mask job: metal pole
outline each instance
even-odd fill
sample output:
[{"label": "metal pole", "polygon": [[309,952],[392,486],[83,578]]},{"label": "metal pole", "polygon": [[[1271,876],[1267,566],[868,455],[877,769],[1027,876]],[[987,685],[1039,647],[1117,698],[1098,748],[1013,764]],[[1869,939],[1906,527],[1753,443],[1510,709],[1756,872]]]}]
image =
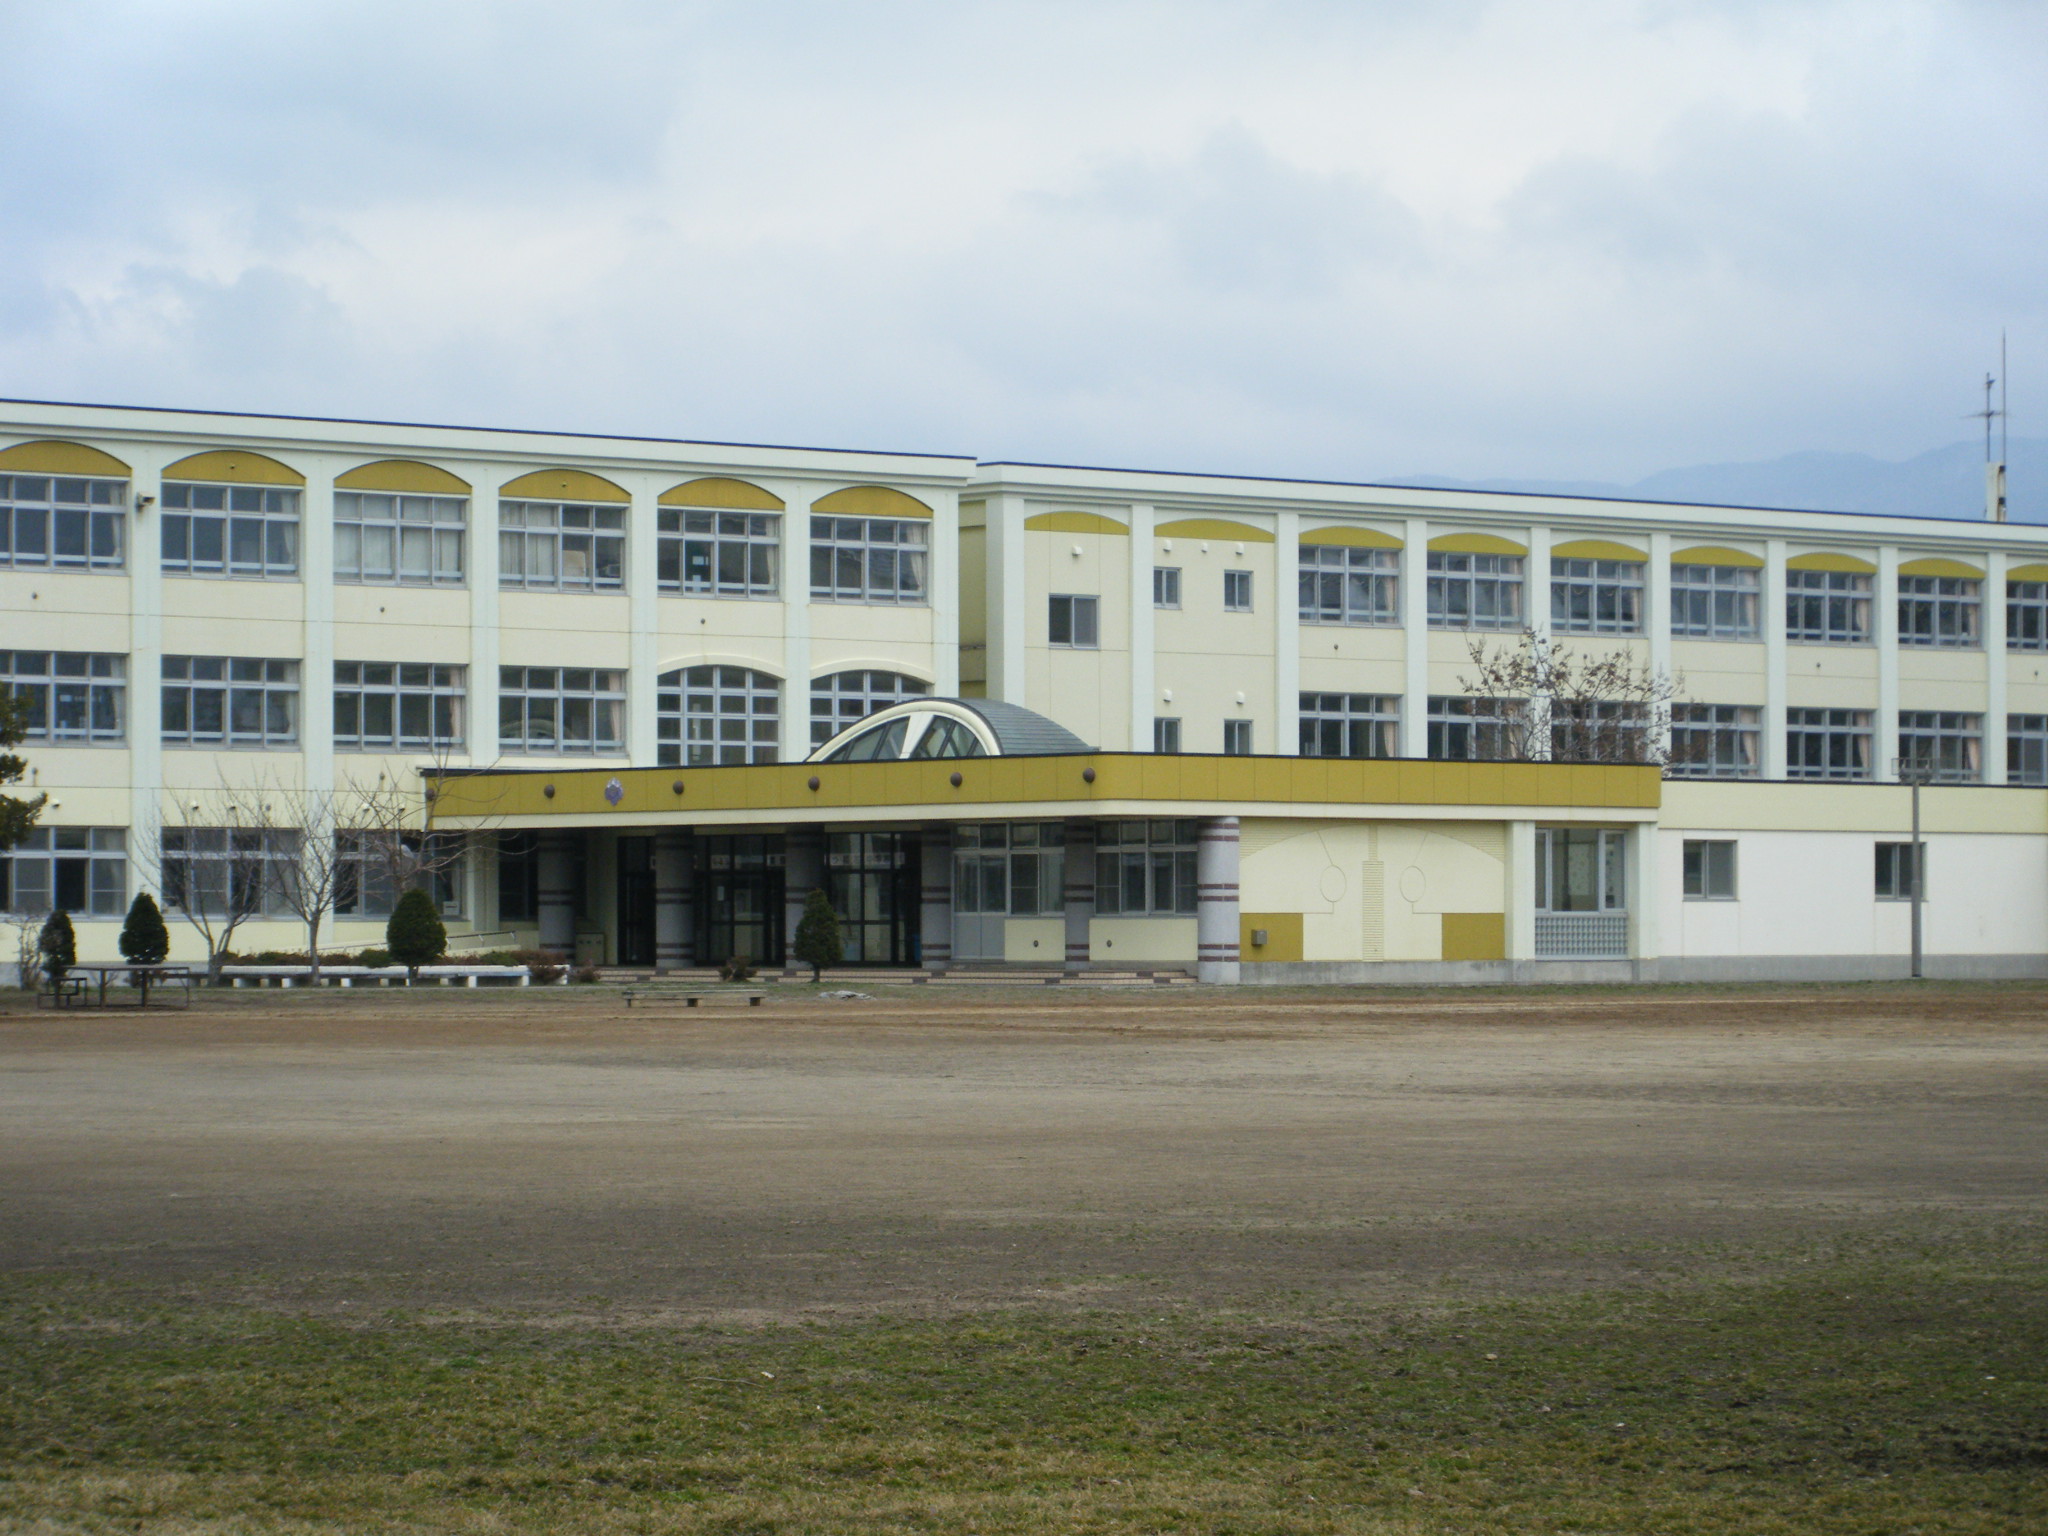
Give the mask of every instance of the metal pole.
[{"label": "metal pole", "polygon": [[1921,779],[1917,774],[1913,777],[1911,789],[1912,848],[1911,887],[1911,979],[1923,979],[1922,909],[1923,889],[1923,860],[1920,809]]}]

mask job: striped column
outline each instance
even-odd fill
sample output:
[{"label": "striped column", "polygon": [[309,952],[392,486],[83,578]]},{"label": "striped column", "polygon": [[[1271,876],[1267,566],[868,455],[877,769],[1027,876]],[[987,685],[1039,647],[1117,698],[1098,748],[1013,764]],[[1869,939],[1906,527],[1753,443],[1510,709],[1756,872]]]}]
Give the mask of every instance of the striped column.
[{"label": "striped column", "polygon": [[1197,980],[1206,983],[1235,984],[1240,980],[1239,914],[1240,822],[1236,816],[1203,819],[1199,828],[1197,860]]},{"label": "striped column", "polygon": [[824,838],[822,828],[814,826],[790,827],[785,835],[785,945],[784,972],[791,975],[807,967],[796,958],[793,947],[809,893],[824,884]]},{"label": "striped column", "polygon": [[1090,926],[1095,913],[1095,826],[1091,820],[1071,820],[1065,826],[1063,897],[1065,947],[1064,966],[1067,971],[1081,971],[1089,965],[1091,957]]},{"label": "striped column", "polygon": [[573,833],[545,833],[540,836],[537,852],[539,947],[574,957],[575,883]]},{"label": "striped column", "polygon": [[657,973],[682,969],[692,962],[691,909],[692,846],[689,831],[677,829],[657,833],[654,846],[655,922],[655,968]]},{"label": "striped column", "polygon": [[935,974],[945,972],[952,960],[953,856],[951,828],[930,823],[920,832],[920,963]]}]

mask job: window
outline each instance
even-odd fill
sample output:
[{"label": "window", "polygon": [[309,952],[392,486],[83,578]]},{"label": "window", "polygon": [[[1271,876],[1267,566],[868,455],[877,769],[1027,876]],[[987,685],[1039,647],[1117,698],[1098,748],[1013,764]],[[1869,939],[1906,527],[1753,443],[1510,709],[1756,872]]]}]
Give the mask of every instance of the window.
[{"label": "window", "polygon": [[2048,714],[2013,714],[2008,716],[2007,753],[2007,775],[2009,784],[2048,785]]},{"label": "window", "polygon": [[624,673],[615,669],[516,667],[500,667],[500,747],[519,754],[568,753],[616,753],[623,750]]},{"label": "window", "polygon": [[1931,764],[1936,782],[1980,782],[1982,775],[1982,715],[1944,711],[1901,711],[1899,717],[1898,756],[1908,762]]},{"label": "window", "polygon": [[301,494],[296,490],[262,486],[165,483],[162,488],[161,535],[163,571],[172,574],[213,577],[288,578],[297,576]]},{"label": "window", "polygon": [[1755,778],[1761,774],[1761,710],[1752,706],[1683,703],[1671,705],[1672,745],[1666,771],[1673,777]]},{"label": "window", "polygon": [[127,482],[0,474],[0,568],[119,569],[124,565]]},{"label": "window", "polygon": [[1154,717],[1153,752],[1163,754],[1178,754],[1181,750],[1181,720],[1177,717]]},{"label": "window", "polygon": [[1587,763],[1647,763],[1655,761],[1655,745],[1646,738],[1651,719],[1644,704],[1632,700],[1556,699],[1549,710],[1550,756],[1555,761]]},{"label": "window", "polygon": [[388,834],[344,830],[336,833],[340,863],[334,912],[337,917],[360,919],[388,918],[396,904],[399,881],[405,878],[431,895],[442,917],[461,917],[463,910],[464,841],[461,834],[401,832],[397,848],[381,842]]},{"label": "window", "polygon": [[1099,598],[1095,596],[1065,595],[1052,595],[1049,600],[1048,645],[1056,647],[1095,649],[1099,644]]},{"label": "window", "polygon": [[291,916],[285,894],[297,870],[298,832],[289,829],[168,827],[161,832],[161,874],[165,909],[191,910],[213,916]]},{"label": "window", "polygon": [[657,577],[660,590],[723,597],[766,598],[778,595],[782,523],[781,514],[661,508],[658,513]]},{"label": "window", "polygon": [[1625,912],[1626,908],[1625,848],[1627,835],[1622,830],[1560,827],[1536,829],[1536,912],[1542,914]]},{"label": "window", "polygon": [[1026,916],[1061,913],[1064,909],[1064,824],[1059,822],[956,826],[954,830],[954,909],[962,914]]},{"label": "window", "polygon": [[0,910],[24,916],[61,910],[80,916],[122,918],[127,908],[125,832],[119,828],[34,827],[9,851],[0,855]]},{"label": "window", "polygon": [[1167,820],[1102,822],[1098,824],[1096,911],[1105,916],[1193,916],[1197,909],[1196,864],[1197,821],[1177,819]]},{"label": "window", "polygon": [[500,502],[500,585],[537,590],[588,591],[621,589],[623,581],[625,507],[510,500]]},{"label": "window", "polygon": [[1386,695],[1315,693],[1299,694],[1299,754],[1303,756],[1365,758],[1392,758],[1397,752],[1400,698]]},{"label": "window", "polygon": [[1901,576],[1898,580],[1899,643],[1903,645],[1951,648],[1973,648],[1980,643],[1981,584],[1978,580],[1939,576]]},{"label": "window", "polygon": [[663,766],[707,766],[775,762],[779,756],[780,681],[769,674],[735,666],[703,665],[666,673],[657,680],[657,728],[659,763]]},{"label": "window", "polygon": [[0,651],[0,687],[26,704],[23,723],[27,740],[63,744],[115,744],[125,736],[125,657],[119,654]]},{"label": "window", "polygon": [[1686,840],[1683,845],[1683,896],[1689,900],[1732,900],[1736,898],[1736,843],[1731,840]]},{"label": "window", "polygon": [[1457,761],[1501,761],[1513,757],[1524,710],[1519,701],[1455,696],[1430,696],[1428,701],[1427,752],[1430,759]]},{"label": "window", "polygon": [[338,581],[406,585],[461,585],[464,580],[464,544],[468,501],[464,498],[339,491],[335,495],[335,576]]},{"label": "window", "polygon": [[2007,645],[2009,649],[2029,651],[2048,650],[2048,581],[2010,581],[2007,585]]},{"label": "window", "polygon": [[1674,636],[1724,640],[1756,640],[1759,636],[1760,573],[1757,569],[1693,564],[1674,564],[1671,568],[1671,632]]},{"label": "window", "polygon": [[817,748],[864,717],[905,701],[929,696],[930,685],[918,679],[888,671],[853,670],[817,678],[811,682],[811,745]]},{"label": "window", "polygon": [[462,746],[466,687],[466,667],[423,663],[336,662],[334,696],[334,746],[340,750],[418,749]]},{"label": "window", "polygon": [[1909,842],[1880,842],[1875,845],[1874,893],[1878,900],[1912,900],[1916,892],[1916,885],[1922,886],[1919,893],[1924,901],[1924,846],[1920,882],[1915,879],[1914,845]]},{"label": "window", "polygon": [[1644,566],[1639,562],[1568,558],[1553,562],[1551,588],[1551,618],[1553,631],[1563,633],[1633,634],[1641,631]]},{"label": "window", "polygon": [[497,838],[498,923],[534,922],[539,916],[539,877],[540,871],[539,838],[537,834],[525,832],[500,832]]},{"label": "window", "polygon": [[1426,594],[1429,626],[1436,628],[1467,629],[1519,629],[1523,627],[1523,565],[1520,556],[1433,551],[1427,554],[1428,576]]},{"label": "window", "polygon": [[1181,568],[1156,566],[1153,570],[1153,603],[1155,608],[1178,609],[1181,605]]},{"label": "window", "polygon": [[927,600],[928,525],[920,520],[873,518],[817,517],[811,518],[811,587],[814,600],[887,604],[924,604]]},{"label": "window", "polygon": [[1253,751],[1253,721],[1246,719],[1228,719],[1223,722],[1223,754],[1228,755],[1251,755]]},{"label": "window", "polygon": [[1788,709],[1787,752],[1787,776],[1796,779],[1868,780],[1871,776],[1871,714],[1860,709]]},{"label": "window", "polygon": [[[1304,623],[1367,625],[1398,624],[1399,551],[1345,546],[1303,544],[1299,551],[1299,618]],[[1249,607],[1249,573],[1227,573],[1247,576],[1246,607]]]},{"label": "window", "polygon": [[162,658],[161,719],[162,739],[164,746],[282,747],[296,744],[299,706],[299,663],[294,660],[248,658],[167,656]]},{"label": "window", "polygon": [[1786,572],[1787,590],[1786,639],[1804,643],[1865,644],[1871,639],[1871,582],[1868,573],[1792,569]]},{"label": "window", "polygon": [[1223,573],[1224,583],[1223,603],[1227,612],[1253,612],[1253,573],[1245,570],[1227,570]]}]

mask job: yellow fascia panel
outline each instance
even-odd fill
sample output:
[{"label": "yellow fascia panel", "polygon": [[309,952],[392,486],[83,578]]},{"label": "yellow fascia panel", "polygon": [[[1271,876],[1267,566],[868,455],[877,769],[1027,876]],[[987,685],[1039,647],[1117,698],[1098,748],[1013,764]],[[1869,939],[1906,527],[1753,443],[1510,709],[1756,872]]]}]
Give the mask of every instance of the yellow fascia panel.
[{"label": "yellow fascia panel", "polygon": [[[1240,957],[1242,962],[1298,962],[1304,957],[1303,914],[1296,912],[1262,913],[1240,912]],[[1253,934],[1261,929],[1267,934],[1267,944],[1254,946]]]},{"label": "yellow fascia panel", "polygon": [[18,444],[0,452],[0,470],[53,474],[128,478],[131,472],[130,466],[108,454],[86,445],[67,441],[45,440]]},{"label": "yellow fascia panel", "polygon": [[1794,556],[1787,560],[1787,569],[1866,574],[1875,574],[1875,564],[1863,558],[1836,552],[1812,552]]},{"label": "yellow fascia panel", "polygon": [[750,483],[729,477],[702,477],[675,486],[661,493],[658,499],[658,505],[700,508],[776,511],[785,509],[785,502],[764,489]]},{"label": "yellow fascia panel", "polygon": [[1218,798],[1219,777],[1218,766],[1224,759],[1205,756],[1192,756],[1178,759],[1179,794],[1184,798],[1213,801]]},{"label": "yellow fascia panel", "polygon": [[930,506],[902,491],[882,485],[861,485],[847,488],[831,493],[812,504],[812,512],[856,516],[870,516],[929,519],[934,515]]},{"label": "yellow fascia panel", "polygon": [[1505,778],[1499,764],[1485,763],[1468,764],[1467,790],[1475,804],[1507,804]]},{"label": "yellow fascia panel", "polygon": [[1671,557],[1672,563],[1755,569],[1764,567],[1764,558],[1751,553],[1723,546],[1706,545],[1689,547],[1674,552]]},{"label": "yellow fascia panel", "polygon": [[1405,547],[1402,539],[1376,529],[1345,525],[1336,525],[1316,528],[1300,533],[1299,544],[1311,546],[1336,546],[1374,548],[1399,550]]},{"label": "yellow fascia panel", "polygon": [[503,498],[616,504],[629,503],[632,497],[623,488],[600,476],[584,471],[569,469],[538,470],[519,477],[502,486],[498,494]]},{"label": "yellow fascia panel", "polygon": [[1094,513],[1075,511],[1037,513],[1025,519],[1024,528],[1028,531],[1093,534],[1115,536],[1128,536],[1130,531],[1127,525],[1114,519]]},{"label": "yellow fascia panel", "polygon": [[216,451],[192,455],[165,468],[162,473],[162,480],[303,486],[306,482],[303,475],[276,460],[257,453],[238,451]]},{"label": "yellow fascia panel", "polygon": [[1251,758],[1229,758],[1220,760],[1217,765],[1216,796],[1219,801],[1242,803],[1251,800],[1255,786],[1255,778]]},{"label": "yellow fascia panel", "polygon": [[1469,553],[1526,556],[1528,552],[1526,546],[1496,535],[1477,533],[1454,533],[1431,538],[1428,545],[1429,550],[1439,552]]},{"label": "yellow fascia panel", "polygon": [[1157,524],[1153,530],[1156,538],[1190,538],[1222,541],[1275,543],[1274,532],[1233,520],[1209,518],[1188,518]]},{"label": "yellow fascia panel", "polygon": [[1480,913],[1444,913],[1441,917],[1441,958],[1447,961],[1493,961],[1506,959],[1505,915],[1497,912]]},{"label": "yellow fascia panel", "polygon": [[1982,570],[1953,559],[1927,557],[1904,562],[1898,570],[1901,576],[1919,576],[1981,579],[1984,574]]},{"label": "yellow fascia panel", "polygon": [[1288,775],[1290,782],[1287,798],[1290,802],[1308,804],[1350,799],[1358,788],[1355,776],[1346,774],[1340,769],[1333,771],[1333,764],[1340,760],[1317,758],[1296,758]]},{"label": "yellow fascia panel", "polygon": [[338,476],[334,483],[338,489],[467,497],[473,487],[448,471],[423,462],[404,460],[382,460],[356,467]]},{"label": "yellow fascia panel", "polygon": [[2048,581],[2048,563],[2030,563],[2008,567],[2006,574],[2009,580],[2030,581]]},{"label": "yellow fascia panel", "polygon": [[1590,539],[1581,539],[1555,544],[1550,551],[1553,558],[1605,560],[1639,562],[1647,560],[1647,552],[1613,541]]}]

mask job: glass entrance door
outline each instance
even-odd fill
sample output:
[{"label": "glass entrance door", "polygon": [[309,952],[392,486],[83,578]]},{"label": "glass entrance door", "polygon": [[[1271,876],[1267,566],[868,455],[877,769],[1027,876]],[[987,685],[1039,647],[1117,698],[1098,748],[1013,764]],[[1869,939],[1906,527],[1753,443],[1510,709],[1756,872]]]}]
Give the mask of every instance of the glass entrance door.
[{"label": "glass entrance door", "polygon": [[694,953],[699,965],[716,966],[735,956],[743,957],[757,966],[781,964],[784,951],[784,861],[782,837],[773,835],[700,836],[696,838],[695,902],[696,924]]},{"label": "glass entrance door", "polygon": [[840,920],[846,964],[902,965],[915,964],[919,914],[918,845],[914,834],[886,832],[882,833],[832,833],[827,836],[827,895]]},{"label": "glass entrance door", "polygon": [[655,962],[655,894],[652,837],[628,836],[617,839],[616,963],[622,966],[649,966]]}]

